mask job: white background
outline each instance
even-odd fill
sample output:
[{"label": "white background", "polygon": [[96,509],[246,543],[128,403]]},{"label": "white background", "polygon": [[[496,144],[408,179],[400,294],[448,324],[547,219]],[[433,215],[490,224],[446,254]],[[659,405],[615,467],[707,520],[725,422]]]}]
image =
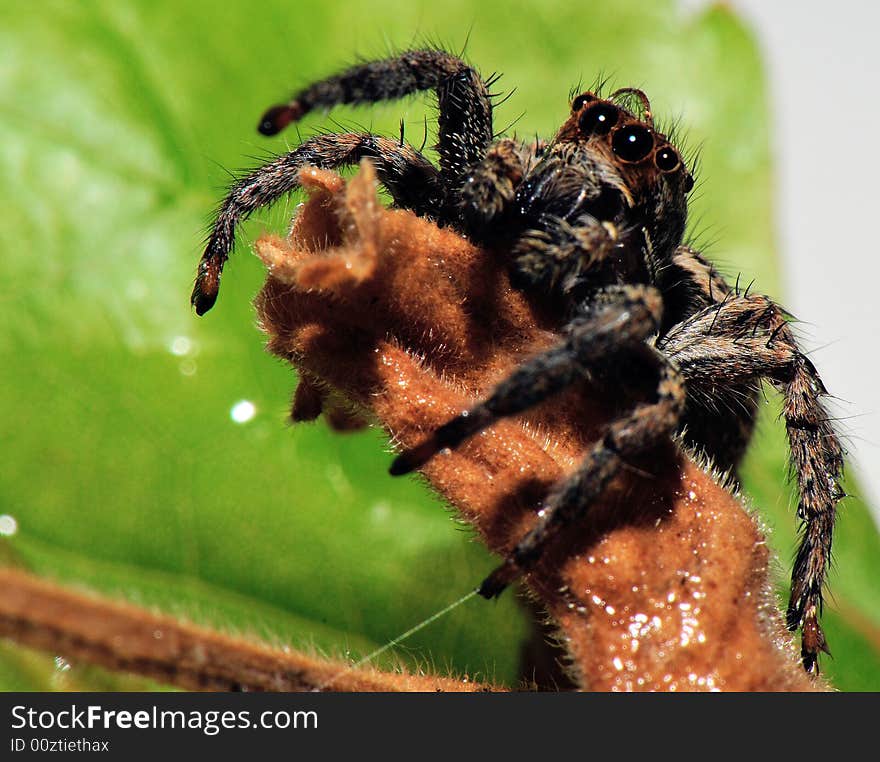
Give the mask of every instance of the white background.
[{"label": "white background", "polygon": [[[729,5],[752,25],[761,43],[770,87],[771,137],[776,158],[776,193],[777,231],[782,257],[785,306],[802,321],[801,332],[829,391],[838,398],[834,410],[847,441],[849,470],[858,476],[860,487],[880,523],[880,301],[880,35],[880,5],[866,0],[729,0]],[[709,4],[702,0],[681,0],[684,9],[695,10]]]}]

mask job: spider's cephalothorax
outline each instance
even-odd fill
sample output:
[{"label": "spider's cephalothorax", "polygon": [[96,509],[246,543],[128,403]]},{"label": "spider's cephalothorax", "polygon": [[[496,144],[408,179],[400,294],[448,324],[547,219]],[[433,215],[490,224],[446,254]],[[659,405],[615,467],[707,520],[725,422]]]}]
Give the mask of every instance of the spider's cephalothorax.
[{"label": "spider's cephalothorax", "polygon": [[734,472],[752,432],[761,380],[766,379],[782,391],[803,532],[793,571],[787,626],[802,631],[802,660],[807,671],[816,671],[818,652],[827,649],[819,622],[843,461],[842,450],[820,398],[826,393],[815,369],[799,348],[782,310],[767,297],[732,289],[700,254],[682,243],[692,177],[675,146],[655,129],[648,99],[639,89],[619,90],[606,99],[588,91],[575,97],[567,120],[552,141],[521,142],[493,135],[491,86],[470,66],[445,50],[412,50],[390,59],[361,64],[301,90],[287,103],[267,110],[257,129],[272,135],[316,108],[397,98],[422,90],[436,90],[439,108],[439,168],[403,141],[366,133],[320,134],[235,182],[219,209],[198,273],[191,302],[202,315],[216,300],[222,268],[233,246],[238,221],[298,187],[300,170],[307,165],[330,169],[369,158],[396,205],[435,220],[508,257],[512,282],[554,303],[565,321],[560,344],[521,365],[484,401],[438,429],[422,444],[401,454],[391,466],[396,475],[416,469],[443,448],[454,447],[499,418],[521,412],[584,377],[622,389],[635,389],[629,410],[610,424],[580,466],[548,496],[535,526],[482,585],[479,592],[491,598],[537,561],[549,539],[582,517],[628,459],[634,459],[676,435],[721,468]]}]

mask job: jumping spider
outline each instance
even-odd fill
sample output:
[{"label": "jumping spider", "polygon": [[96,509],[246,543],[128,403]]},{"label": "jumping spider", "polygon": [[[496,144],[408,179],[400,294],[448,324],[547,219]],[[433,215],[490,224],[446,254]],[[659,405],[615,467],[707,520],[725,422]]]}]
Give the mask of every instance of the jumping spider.
[{"label": "jumping spider", "polygon": [[800,492],[798,514],[804,526],[793,570],[787,626],[802,631],[802,662],[808,672],[818,671],[818,652],[828,650],[819,622],[843,464],[843,451],[820,399],[826,391],[812,363],[799,348],[782,310],[767,297],[732,288],[700,253],[682,243],[693,178],[676,147],[655,128],[648,99],[639,89],[621,89],[606,98],[588,91],[573,98],[569,116],[550,143],[495,137],[491,85],[472,67],[447,51],[411,50],[391,59],[360,64],[302,89],[288,103],[268,109],[258,125],[259,132],[271,136],[316,108],[383,101],[430,89],[437,92],[439,111],[439,169],[406,142],[365,133],[319,134],[236,182],[220,206],[198,272],[191,302],[200,316],[213,306],[238,221],[298,187],[298,171],[308,165],[329,169],[370,159],[395,205],[453,228],[483,246],[505,253],[514,285],[553,302],[562,313],[565,327],[559,345],[521,365],[484,401],[439,428],[424,443],[397,456],[390,473],[405,474],[503,417],[519,413],[587,375],[617,389],[636,389],[640,400],[610,425],[577,470],[551,492],[535,526],[479,588],[484,597],[496,596],[539,558],[547,540],[581,518],[624,463],[674,436],[724,470],[735,471],[752,433],[762,378],[782,391],[792,466]]}]

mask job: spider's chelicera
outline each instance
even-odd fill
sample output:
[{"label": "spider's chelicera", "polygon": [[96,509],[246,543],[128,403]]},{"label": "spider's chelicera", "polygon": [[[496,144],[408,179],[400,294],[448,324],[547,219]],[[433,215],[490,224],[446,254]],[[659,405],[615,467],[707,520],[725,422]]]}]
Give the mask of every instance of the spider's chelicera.
[{"label": "spider's chelicera", "polygon": [[519,413],[586,376],[615,388],[641,390],[627,412],[612,422],[578,468],[549,494],[535,526],[479,588],[484,597],[493,597],[536,562],[549,539],[580,518],[625,463],[674,436],[724,469],[734,473],[753,430],[761,380],[766,379],[781,390],[803,530],[794,566],[786,624],[802,631],[802,660],[807,671],[816,671],[819,651],[828,651],[819,622],[843,464],[843,452],[820,399],[826,392],[812,362],[800,351],[782,310],[767,297],[732,288],[699,252],[683,244],[691,175],[675,146],[655,128],[647,96],[637,89],[619,90],[606,99],[588,91],[574,98],[568,118],[551,141],[522,142],[493,134],[491,83],[458,57],[441,50],[412,50],[390,59],[361,64],[300,90],[288,103],[268,109],[257,129],[270,136],[314,109],[399,98],[418,91],[436,90],[439,108],[439,168],[403,141],[364,133],[321,134],[236,181],[218,210],[191,299],[199,315],[210,309],[217,297],[220,275],[240,220],[298,187],[299,170],[307,166],[331,169],[369,158],[396,205],[454,228],[472,240],[507,256],[514,285],[552,301],[564,315],[563,337],[555,347],[521,365],[481,403],[437,429],[426,441],[396,457],[391,472],[398,475],[417,469],[443,448],[452,448],[501,417]]}]

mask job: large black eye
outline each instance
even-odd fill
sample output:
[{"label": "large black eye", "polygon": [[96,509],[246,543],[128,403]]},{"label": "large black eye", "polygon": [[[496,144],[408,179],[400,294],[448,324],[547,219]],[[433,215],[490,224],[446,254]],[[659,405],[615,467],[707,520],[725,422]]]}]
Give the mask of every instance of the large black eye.
[{"label": "large black eye", "polygon": [[617,121],[619,112],[616,107],[606,103],[599,103],[587,109],[581,116],[579,120],[579,126],[582,132],[586,136],[597,135],[604,135],[608,134]]},{"label": "large black eye", "polygon": [[632,124],[620,128],[615,134],[612,140],[612,150],[625,162],[638,162],[645,158],[652,151],[654,143],[652,134],[647,128],[636,124]]},{"label": "large black eye", "polygon": [[671,172],[678,168],[680,161],[676,152],[668,146],[659,149],[655,155],[655,163],[658,169],[664,172]]},{"label": "large black eye", "polygon": [[579,95],[572,101],[572,112],[578,112],[587,103],[596,100],[595,96],[591,93],[586,92]]}]

